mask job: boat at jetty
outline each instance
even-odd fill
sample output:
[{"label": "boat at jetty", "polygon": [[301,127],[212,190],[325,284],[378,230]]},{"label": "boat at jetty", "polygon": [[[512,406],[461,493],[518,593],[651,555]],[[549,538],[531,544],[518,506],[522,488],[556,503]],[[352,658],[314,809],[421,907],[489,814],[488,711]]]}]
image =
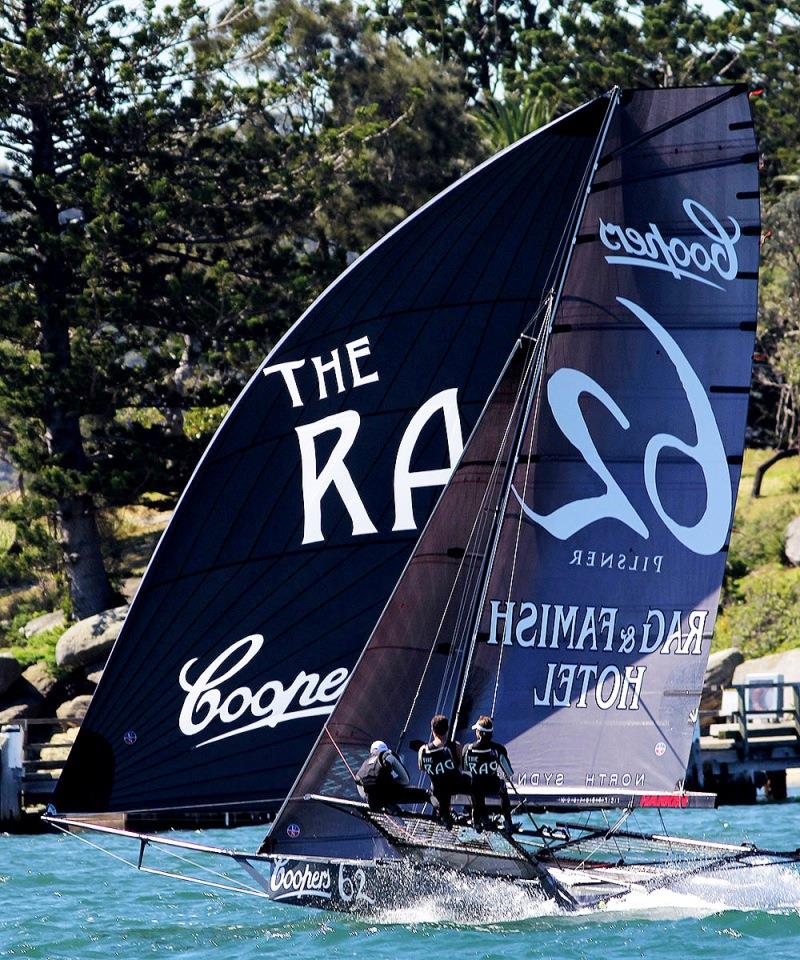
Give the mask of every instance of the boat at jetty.
[{"label": "boat at jetty", "polygon": [[[798,854],[635,831],[628,822],[635,810],[713,806],[714,795],[686,792],[684,779],[717,608],[741,463],[755,329],[760,230],[757,151],[747,90],[735,87],[611,91],[511,146],[436,197],[353,264],[277,345],[229,413],[192,479],[146,573],[55,793],[51,824],[125,835],[138,844],[137,868],[176,875],[145,862],[152,851],[222,858],[247,881],[197,874],[186,879],[298,904],[365,911],[445,885],[452,872],[507,881],[573,910],[705,872],[796,861]],[[412,768],[432,715],[442,713],[462,741],[478,714],[491,715],[512,759],[516,832],[444,825],[424,805],[396,811],[371,810],[359,796],[353,772],[380,737]],[[270,832],[257,852],[229,850],[100,825],[100,812],[183,808],[276,809]],[[545,824],[535,817],[554,810],[564,819]]]}]

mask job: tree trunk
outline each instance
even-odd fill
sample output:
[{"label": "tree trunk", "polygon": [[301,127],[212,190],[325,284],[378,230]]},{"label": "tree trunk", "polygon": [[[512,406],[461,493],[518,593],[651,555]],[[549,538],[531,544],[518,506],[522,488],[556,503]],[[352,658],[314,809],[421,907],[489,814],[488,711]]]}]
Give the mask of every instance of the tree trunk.
[{"label": "tree trunk", "polygon": [[[47,449],[52,465],[79,475],[87,475],[89,466],[80,430],[79,413],[65,397],[70,380],[71,350],[68,317],[68,295],[69,283],[63,255],[57,240],[61,232],[57,206],[49,186],[55,181],[57,163],[53,128],[47,104],[37,103],[30,106],[31,128],[31,173],[45,182],[45,188],[33,196],[36,211],[45,239],[38,248],[39,258],[34,282],[38,309],[41,361],[46,374],[41,416],[44,423]],[[56,494],[56,516],[57,530],[66,568],[73,611],[78,618],[84,618],[113,606],[116,598],[109,581],[102,556],[94,502],[86,492]],[[29,31],[36,26],[33,8],[29,3],[26,8]]]},{"label": "tree trunk", "polygon": [[69,584],[71,603],[76,619],[82,619],[107,609],[115,605],[117,598],[110,586],[100,550],[100,541],[94,505],[90,496],[83,495],[59,501],[56,516]]},{"label": "tree trunk", "polygon": [[789,449],[781,450],[765,461],[755,471],[751,493],[752,498],[758,498],[760,494],[763,478],[767,470],[776,463],[783,459],[798,455],[798,448]]}]

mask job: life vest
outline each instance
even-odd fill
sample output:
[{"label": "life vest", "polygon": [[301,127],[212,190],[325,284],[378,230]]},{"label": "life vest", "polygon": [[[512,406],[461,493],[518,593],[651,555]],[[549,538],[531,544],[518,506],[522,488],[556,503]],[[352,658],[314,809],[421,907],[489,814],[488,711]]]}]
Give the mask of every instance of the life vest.
[{"label": "life vest", "polygon": [[389,751],[383,751],[377,754],[371,754],[362,764],[356,774],[356,781],[364,787],[366,791],[385,788],[391,785],[393,781],[391,769],[386,762]]},{"label": "life vest", "polygon": [[421,765],[423,770],[428,776],[433,784],[441,783],[451,779],[455,779],[458,773],[458,767],[454,751],[450,742],[437,746],[432,741],[423,746],[421,754]]},{"label": "life vest", "polygon": [[464,769],[471,776],[474,787],[489,789],[496,789],[500,781],[500,753],[493,744],[490,742],[485,744],[479,743],[471,743],[464,749],[463,758]]}]

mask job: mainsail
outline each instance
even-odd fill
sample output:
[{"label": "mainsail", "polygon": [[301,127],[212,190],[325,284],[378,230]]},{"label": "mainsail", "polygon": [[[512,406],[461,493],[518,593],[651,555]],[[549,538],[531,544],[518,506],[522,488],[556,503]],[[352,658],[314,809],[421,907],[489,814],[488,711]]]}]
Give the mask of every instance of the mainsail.
[{"label": "mainsail", "polygon": [[[467,648],[435,630],[422,637],[423,619],[450,627],[454,609],[467,607],[477,588],[474,577],[463,577],[463,591],[439,589],[437,610],[411,611],[404,599],[420,558],[415,554],[269,838],[269,849],[277,853],[386,855],[384,839],[365,822],[306,796],[356,796],[350,768],[376,737],[396,745],[410,769],[416,764],[408,739],[425,737],[431,712],[450,709],[463,740],[478,713],[494,714],[498,737],[508,744],[521,795],[560,791],[561,799],[579,805],[625,806],[635,790],[645,795],[681,790],[712,633],[740,471],[755,324],[759,236],[757,159],[748,97],[743,87],[624,92],[616,101],[580,220],[574,224],[574,247],[567,271],[553,286],[561,294],[536,343],[542,359],[524,367],[513,403],[499,390],[472,440],[491,464],[508,461],[507,432],[489,426],[502,407],[509,425],[525,410],[508,485],[484,484],[502,515],[475,547],[488,560]],[[435,509],[418,551],[439,531],[474,530],[487,506],[481,497],[457,518],[445,516],[460,467]],[[396,671],[406,643],[415,651],[405,669]],[[491,454],[482,445],[493,433],[496,443]],[[469,446],[463,464],[475,459]]]},{"label": "mainsail", "polygon": [[757,162],[749,101],[744,89],[698,89],[631,92],[616,111],[586,209],[551,336],[544,378],[523,447],[503,525],[465,698],[481,710],[495,714],[514,760],[521,792],[549,787],[602,791],[680,789],[684,778],[716,613],[741,466],[755,326],[760,227]]},{"label": "mainsail", "polygon": [[144,577],[53,798],[58,811],[137,810],[249,805],[282,801],[345,684],[422,528],[521,332],[529,326],[546,290],[607,109],[605,97],[569,114],[484,164],[426,205],[362,257],[326,291],[267,357],[233,407],[195,471]]}]

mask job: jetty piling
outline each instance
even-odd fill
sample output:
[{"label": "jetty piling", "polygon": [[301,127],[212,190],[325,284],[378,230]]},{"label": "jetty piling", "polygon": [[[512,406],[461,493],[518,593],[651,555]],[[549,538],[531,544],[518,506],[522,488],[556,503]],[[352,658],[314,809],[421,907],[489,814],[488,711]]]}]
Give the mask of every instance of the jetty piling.
[{"label": "jetty piling", "polygon": [[0,823],[20,821],[22,814],[21,798],[22,794],[23,759],[23,732],[19,724],[9,724],[0,728]]}]

